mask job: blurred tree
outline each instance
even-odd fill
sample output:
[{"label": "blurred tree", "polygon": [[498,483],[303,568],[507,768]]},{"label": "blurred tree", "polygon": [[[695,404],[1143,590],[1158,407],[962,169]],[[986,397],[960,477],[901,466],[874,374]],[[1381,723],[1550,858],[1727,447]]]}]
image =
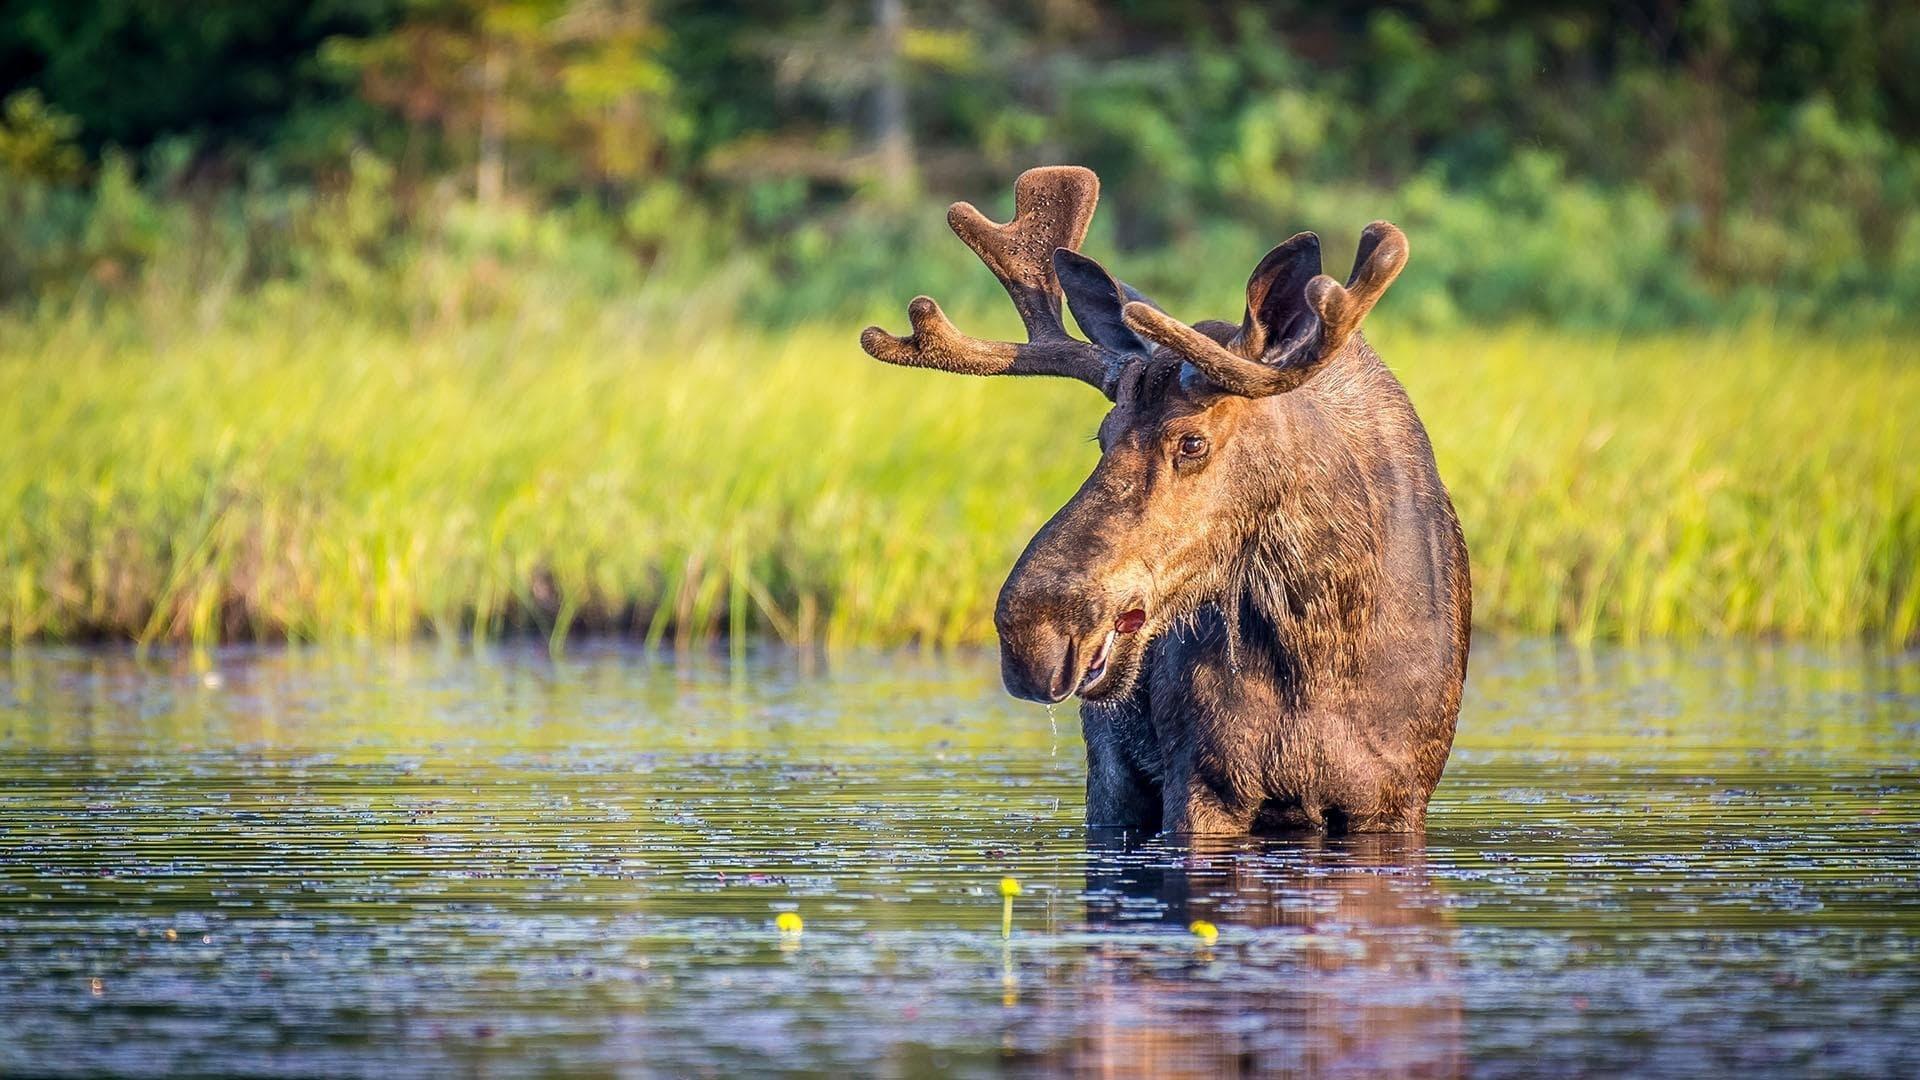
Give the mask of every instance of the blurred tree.
[{"label": "blurred tree", "polygon": [[930,75],[972,69],[975,42],[966,32],[923,23],[904,0],[829,0],[821,9],[767,24],[744,23],[731,45],[762,61],[775,107],[765,123],[711,148],[705,164],[715,174],[752,183],[791,178],[825,185],[834,190],[866,190],[878,195],[883,203],[899,206],[917,192],[926,163],[917,108],[927,107],[924,87]]},{"label": "blurred tree", "polygon": [[483,203],[499,202],[512,178],[544,194],[627,187],[660,171],[667,146],[678,137],[680,121],[673,110],[671,75],[657,57],[664,39],[644,0],[410,0],[405,17],[390,32],[370,38],[333,40],[325,53],[332,62],[358,74],[363,97],[401,117],[406,129],[403,169],[411,180],[433,167],[470,168],[476,197]]}]

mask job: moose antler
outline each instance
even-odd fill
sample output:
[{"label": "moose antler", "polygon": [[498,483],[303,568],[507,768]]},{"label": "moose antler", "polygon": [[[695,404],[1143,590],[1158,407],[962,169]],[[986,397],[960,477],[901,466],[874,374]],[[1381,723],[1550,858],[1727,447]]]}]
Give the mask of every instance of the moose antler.
[{"label": "moose antler", "polygon": [[918,296],[908,307],[913,334],[901,339],[874,325],[861,333],[861,346],[872,356],[887,363],[977,375],[1051,375],[1077,378],[1107,392],[1113,351],[1069,337],[1062,322],[1062,293],[1052,262],[1056,248],[1075,252],[1085,237],[1098,197],[1098,179],[1091,171],[1074,165],[1029,169],[1015,183],[1015,216],[1007,225],[994,224],[969,203],[957,202],[949,209],[948,224],[1003,284],[1022,319],[1029,339],[1026,344],[979,340],[959,332],[930,297]]},{"label": "moose antler", "polygon": [[1271,320],[1261,317],[1275,299],[1284,301],[1292,298],[1268,296],[1276,284],[1276,273],[1285,273],[1277,258],[1311,246],[1313,265],[1317,267],[1317,238],[1302,233],[1268,255],[1249,282],[1247,314],[1240,333],[1226,345],[1144,303],[1128,303],[1122,315],[1127,325],[1139,335],[1181,355],[1225,391],[1242,396],[1261,397],[1288,392],[1304,383],[1338,354],[1407,262],[1408,246],[1404,233],[1390,223],[1378,220],[1364,229],[1349,282],[1344,287],[1322,273],[1305,283],[1304,299],[1314,318],[1305,331],[1274,342]]}]

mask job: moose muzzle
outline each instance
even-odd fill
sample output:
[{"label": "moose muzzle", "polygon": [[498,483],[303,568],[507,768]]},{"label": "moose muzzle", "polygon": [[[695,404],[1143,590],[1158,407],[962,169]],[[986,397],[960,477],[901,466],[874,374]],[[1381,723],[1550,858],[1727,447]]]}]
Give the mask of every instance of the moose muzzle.
[{"label": "moose muzzle", "polygon": [[1000,641],[1003,680],[1009,693],[1023,699],[1052,704],[1068,698],[1082,685],[1092,663],[1101,662],[1112,647],[1093,607],[1078,596],[1086,584],[1047,566],[1036,566],[1032,551],[1018,563],[1002,588],[996,605],[995,622]]},{"label": "moose muzzle", "polygon": [[1042,625],[1017,635],[1001,634],[1001,662],[1003,681],[1009,693],[1018,698],[1050,704],[1064,700],[1078,688],[1082,679],[1082,649],[1074,637]]},{"label": "moose muzzle", "polygon": [[1001,643],[1002,675],[1007,691],[1018,698],[1052,704],[1099,684],[1120,647],[1121,640],[1140,631],[1145,621],[1144,611],[1132,605],[1116,616],[1111,613],[1110,606],[1087,598],[1077,598],[1056,575],[1025,573],[1018,567],[1001,591],[994,618]]}]

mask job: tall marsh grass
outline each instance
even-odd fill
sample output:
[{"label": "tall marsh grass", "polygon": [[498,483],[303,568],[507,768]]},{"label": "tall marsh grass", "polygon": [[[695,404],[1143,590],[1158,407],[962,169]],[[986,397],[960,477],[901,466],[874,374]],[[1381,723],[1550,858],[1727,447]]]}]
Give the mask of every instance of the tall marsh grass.
[{"label": "tall marsh grass", "polygon": [[[597,309],[436,323],[414,329],[286,303],[199,323],[72,312],[0,322],[0,641],[92,637],[150,640],[397,638],[417,634],[615,631],[657,642],[765,635],[823,644],[987,642],[997,584],[1028,537],[1091,468],[1101,401],[1080,385],[952,377],[882,367],[857,350],[855,325],[813,326],[774,336]],[[1403,377],[1430,428],[1473,550],[1477,622],[1486,628],[1616,638],[1754,634],[1906,644],[1920,640],[1920,365],[1910,338],[1837,339],[1764,330],[1615,340],[1526,328],[1428,335],[1386,324],[1372,336]]]}]

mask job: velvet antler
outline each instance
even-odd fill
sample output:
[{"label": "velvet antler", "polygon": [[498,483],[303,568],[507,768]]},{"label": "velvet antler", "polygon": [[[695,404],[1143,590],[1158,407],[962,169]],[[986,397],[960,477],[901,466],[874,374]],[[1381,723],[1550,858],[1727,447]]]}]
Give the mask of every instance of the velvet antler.
[{"label": "velvet antler", "polygon": [[908,308],[913,334],[901,339],[876,326],[863,331],[860,344],[872,356],[887,363],[977,375],[1050,375],[1077,378],[1112,396],[1111,384],[1120,353],[1067,335],[1062,319],[1062,292],[1054,267],[1055,250],[1077,251],[1086,234],[1098,197],[1098,180],[1091,171],[1074,165],[1029,169],[1015,182],[1015,215],[1007,225],[994,224],[969,203],[956,203],[949,209],[948,224],[1003,284],[1022,319],[1029,339],[1025,344],[977,339],[959,332],[929,296],[916,297]]},{"label": "velvet antler", "polygon": [[1407,262],[1408,246],[1404,233],[1388,222],[1376,221],[1364,230],[1349,281],[1343,286],[1319,271],[1319,240],[1311,233],[1301,233],[1268,254],[1249,280],[1247,312],[1240,332],[1226,345],[1148,305],[1135,302],[1124,307],[1124,322],[1137,334],[1182,356],[1222,389],[1241,396],[1261,397],[1288,392],[1302,385],[1339,353]]}]

